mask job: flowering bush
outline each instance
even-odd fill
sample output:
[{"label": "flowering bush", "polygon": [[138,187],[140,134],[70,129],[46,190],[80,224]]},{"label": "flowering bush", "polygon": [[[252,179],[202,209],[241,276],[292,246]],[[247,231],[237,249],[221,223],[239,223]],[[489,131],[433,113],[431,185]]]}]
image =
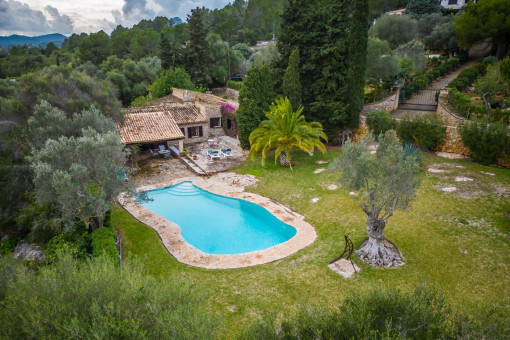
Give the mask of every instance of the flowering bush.
[{"label": "flowering bush", "polygon": [[231,137],[237,137],[237,126],[235,118],[236,116],[236,109],[233,107],[228,103],[222,103],[220,107],[222,123],[222,126],[224,130],[225,134]]}]

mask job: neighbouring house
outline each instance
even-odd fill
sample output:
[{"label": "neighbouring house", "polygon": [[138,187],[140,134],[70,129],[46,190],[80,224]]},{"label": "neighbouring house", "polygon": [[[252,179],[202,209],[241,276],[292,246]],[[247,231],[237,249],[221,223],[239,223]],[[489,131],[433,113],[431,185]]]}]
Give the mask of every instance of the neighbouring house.
[{"label": "neighbouring house", "polygon": [[441,2],[440,3],[443,8],[450,9],[459,9],[465,5],[470,0],[441,0]]},{"label": "neighbouring house", "polygon": [[[147,106],[124,109],[124,122],[118,128],[123,143],[127,145],[139,145],[141,150],[158,149],[159,145],[164,144],[168,147],[175,146],[182,152],[184,144],[191,144],[205,141],[214,136],[225,135],[221,123],[221,104],[228,102],[221,98],[211,95],[177,89],[174,89],[173,94],[150,101]],[[237,106],[237,102],[229,104]]]},{"label": "neighbouring house", "polygon": [[384,14],[391,15],[399,15],[399,16],[403,14],[403,13],[406,9],[407,8],[403,8],[401,9],[395,10],[387,12]]}]

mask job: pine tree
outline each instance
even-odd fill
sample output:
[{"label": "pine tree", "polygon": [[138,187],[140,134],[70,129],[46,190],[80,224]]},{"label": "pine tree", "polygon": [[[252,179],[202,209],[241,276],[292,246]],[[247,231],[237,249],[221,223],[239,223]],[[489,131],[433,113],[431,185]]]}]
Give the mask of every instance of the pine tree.
[{"label": "pine tree", "polygon": [[254,66],[249,70],[247,76],[243,82],[243,86],[239,96],[239,108],[236,114],[238,136],[242,149],[250,149],[249,137],[250,133],[259,126],[260,122],[266,118],[264,112],[268,110],[270,105],[275,98],[272,79],[268,66],[266,64],[261,68]]},{"label": "pine tree", "polygon": [[302,103],[302,88],[300,80],[299,69],[299,50],[297,47],[291,54],[289,58],[289,62],[283,78],[282,88],[282,92],[284,97],[288,97],[292,105],[292,107],[295,111]]},{"label": "pine tree", "polygon": [[206,37],[208,33],[204,23],[204,9],[197,8],[191,10],[191,15],[188,15],[189,35],[188,57],[187,59],[188,73],[190,74],[191,78],[196,85],[206,86],[212,81],[208,75],[208,71],[212,63],[208,49],[208,44],[206,40]]},{"label": "pine tree", "polygon": [[436,0],[410,0],[407,4],[405,13],[410,15],[417,19],[421,18],[422,15],[427,14],[433,13],[437,13],[441,11],[441,7],[440,3]]},{"label": "pine tree", "polygon": [[171,46],[170,42],[168,38],[165,34],[161,33],[160,36],[161,36],[160,43],[160,57],[162,64],[162,68],[165,70],[169,68],[172,64],[172,55]]},{"label": "pine tree", "polygon": [[351,128],[356,128],[359,124],[359,114],[363,107],[365,78],[367,51],[369,16],[369,7],[368,0],[356,0],[354,7],[354,11],[351,19],[348,49],[348,60],[349,68],[347,74],[347,83],[348,109],[348,117],[347,126]]}]

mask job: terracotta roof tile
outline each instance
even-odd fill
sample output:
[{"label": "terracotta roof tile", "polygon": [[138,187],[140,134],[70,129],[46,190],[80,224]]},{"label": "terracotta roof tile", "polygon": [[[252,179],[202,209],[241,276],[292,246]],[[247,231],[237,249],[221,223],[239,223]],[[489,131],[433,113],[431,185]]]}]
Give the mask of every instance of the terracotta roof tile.
[{"label": "terracotta roof tile", "polygon": [[122,142],[126,144],[154,142],[160,141],[180,139],[185,137],[169,111],[160,107],[144,107],[138,108],[127,109],[124,117],[124,121],[122,125],[118,127],[121,137]]}]

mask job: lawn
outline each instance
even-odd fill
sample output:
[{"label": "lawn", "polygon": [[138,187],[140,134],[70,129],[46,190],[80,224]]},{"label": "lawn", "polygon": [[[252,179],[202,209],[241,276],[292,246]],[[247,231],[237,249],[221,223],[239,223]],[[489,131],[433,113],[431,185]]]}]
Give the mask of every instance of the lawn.
[{"label": "lawn", "polygon": [[[356,200],[345,189],[327,190],[327,185],[336,183],[337,174],[326,171],[314,175],[313,170],[328,166],[315,163],[320,160],[330,162],[341,154],[335,150],[312,158],[303,153],[294,153],[295,165],[293,170],[280,168],[271,163],[263,167],[258,163],[247,161],[233,171],[256,175],[260,180],[257,185],[245,190],[278,200],[304,216],[317,232],[319,237],[312,245],[287,258],[268,264],[239,269],[223,270],[207,270],[183,265],[166,252],[154,230],[138,222],[121,208],[116,208],[113,215],[114,224],[122,233],[125,258],[140,257],[148,273],[166,280],[184,280],[193,282],[195,288],[204,294],[205,305],[219,320],[218,331],[222,338],[234,338],[241,329],[262,315],[289,316],[301,307],[318,306],[325,308],[336,308],[347,294],[356,291],[365,291],[380,287],[396,287],[408,291],[424,280],[445,292],[450,303],[464,310],[474,311],[485,305],[496,304],[503,305],[510,311],[510,190],[510,170],[481,166],[466,160],[446,160],[430,154],[423,154],[425,166],[423,180],[411,210],[397,212],[389,221],[385,234],[401,251],[406,261],[405,266],[396,269],[372,268],[353,256],[362,272],[349,279],[345,279],[329,269],[327,263],[342,252],[344,245],[344,235],[349,234],[357,248],[366,236],[365,228],[365,216]],[[451,185],[457,186],[457,191],[450,194],[439,189]],[[472,178],[471,182],[454,182],[457,176]],[[427,166],[446,171],[434,174],[427,171]],[[313,197],[321,198],[317,203],[310,203]]]}]

